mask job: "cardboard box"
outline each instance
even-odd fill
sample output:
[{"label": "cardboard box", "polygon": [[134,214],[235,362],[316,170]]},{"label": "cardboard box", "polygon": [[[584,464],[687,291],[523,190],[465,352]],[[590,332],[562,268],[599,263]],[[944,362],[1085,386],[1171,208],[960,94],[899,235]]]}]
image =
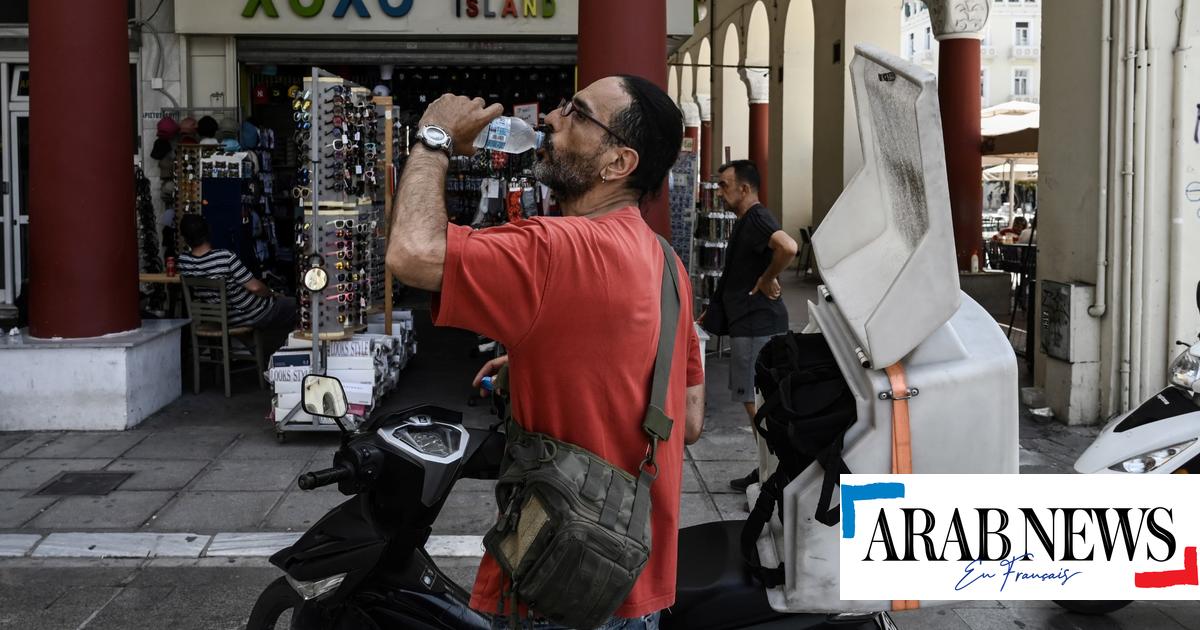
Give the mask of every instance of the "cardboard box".
[{"label": "cardboard box", "polygon": [[297,392],[298,393],[287,393],[281,394],[277,393],[275,397],[275,406],[278,408],[290,409],[300,404],[302,399],[302,394]]},{"label": "cardboard box", "polygon": [[375,402],[375,388],[372,384],[350,383],[343,382],[343,388],[346,394],[348,402],[352,405],[374,406]]},{"label": "cardboard box", "polygon": [[299,395],[301,393],[302,381],[292,381],[277,381],[273,383],[273,390],[275,394],[295,394]]},{"label": "cardboard box", "polygon": [[373,371],[377,369],[378,359],[373,356],[330,356],[327,361],[327,371],[358,370],[368,370]]},{"label": "cardboard box", "polygon": [[311,368],[308,366],[295,366],[293,367],[277,367],[269,369],[269,376],[268,380],[274,384],[278,384],[286,382],[293,382],[298,383],[302,382],[305,376],[311,373]]},{"label": "cardboard box", "polygon": [[306,350],[296,349],[294,350],[280,350],[271,355],[269,364],[270,368],[283,367],[311,366],[311,350]]},{"label": "cardboard box", "polygon": [[344,387],[350,384],[366,384],[374,387],[376,380],[376,369],[353,369],[327,370],[326,375],[337,378],[342,383]]}]

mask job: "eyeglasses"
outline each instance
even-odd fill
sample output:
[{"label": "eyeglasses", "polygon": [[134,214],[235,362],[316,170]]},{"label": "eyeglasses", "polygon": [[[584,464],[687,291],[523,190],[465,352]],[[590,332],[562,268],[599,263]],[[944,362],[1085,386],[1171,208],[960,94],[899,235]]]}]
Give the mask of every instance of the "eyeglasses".
[{"label": "eyeglasses", "polygon": [[560,101],[559,108],[560,115],[564,118],[570,117],[573,114],[577,114],[581,117],[595,124],[619,141],[624,146],[631,146],[631,143],[626,140],[619,134],[614,131],[595,117],[582,109],[579,108],[574,98],[568,99],[565,98]]}]

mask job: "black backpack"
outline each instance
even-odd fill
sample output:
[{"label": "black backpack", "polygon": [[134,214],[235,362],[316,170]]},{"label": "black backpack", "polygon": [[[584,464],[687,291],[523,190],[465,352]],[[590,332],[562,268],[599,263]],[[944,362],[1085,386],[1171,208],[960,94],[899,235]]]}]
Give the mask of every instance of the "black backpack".
[{"label": "black backpack", "polygon": [[761,485],[761,491],[742,531],[741,541],[743,556],[754,574],[770,589],[785,582],[784,564],[771,568],[761,567],[756,548],[756,541],[782,499],[784,488],[815,461],[824,469],[823,487],[814,518],[830,528],[839,522],[839,506],[829,507],[840,475],[851,472],[841,456],[845,432],[856,420],[855,400],[824,337],[819,334],[801,334],[789,332],[772,338],[762,349],[755,363],[755,384],[765,400],[754,419],[755,429],[766,442],[767,449],[780,460],[777,469]]}]

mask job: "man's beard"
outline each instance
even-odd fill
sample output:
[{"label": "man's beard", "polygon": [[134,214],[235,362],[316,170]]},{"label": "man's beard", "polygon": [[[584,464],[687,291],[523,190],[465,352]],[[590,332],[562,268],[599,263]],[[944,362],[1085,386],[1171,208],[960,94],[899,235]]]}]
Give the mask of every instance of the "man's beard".
[{"label": "man's beard", "polygon": [[544,156],[535,165],[533,171],[538,181],[551,189],[560,203],[568,203],[579,199],[593,187],[595,182],[594,175],[598,170],[596,164],[598,156],[586,156],[568,151],[557,151],[554,146],[552,134],[548,134],[544,142]]}]

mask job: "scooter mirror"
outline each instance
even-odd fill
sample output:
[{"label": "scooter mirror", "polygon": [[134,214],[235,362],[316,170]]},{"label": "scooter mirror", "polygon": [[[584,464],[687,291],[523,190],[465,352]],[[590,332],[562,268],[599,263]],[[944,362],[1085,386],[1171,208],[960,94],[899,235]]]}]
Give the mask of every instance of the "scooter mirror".
[{"label": "scooter mirror", "polygon": [[346,415],[348,408],[348,401],[342,385],[338,379],[332,376],[310,375],[305,376],[302,385],[302,403],[304,409],[309,415],[332,418],[340,418]]}]

